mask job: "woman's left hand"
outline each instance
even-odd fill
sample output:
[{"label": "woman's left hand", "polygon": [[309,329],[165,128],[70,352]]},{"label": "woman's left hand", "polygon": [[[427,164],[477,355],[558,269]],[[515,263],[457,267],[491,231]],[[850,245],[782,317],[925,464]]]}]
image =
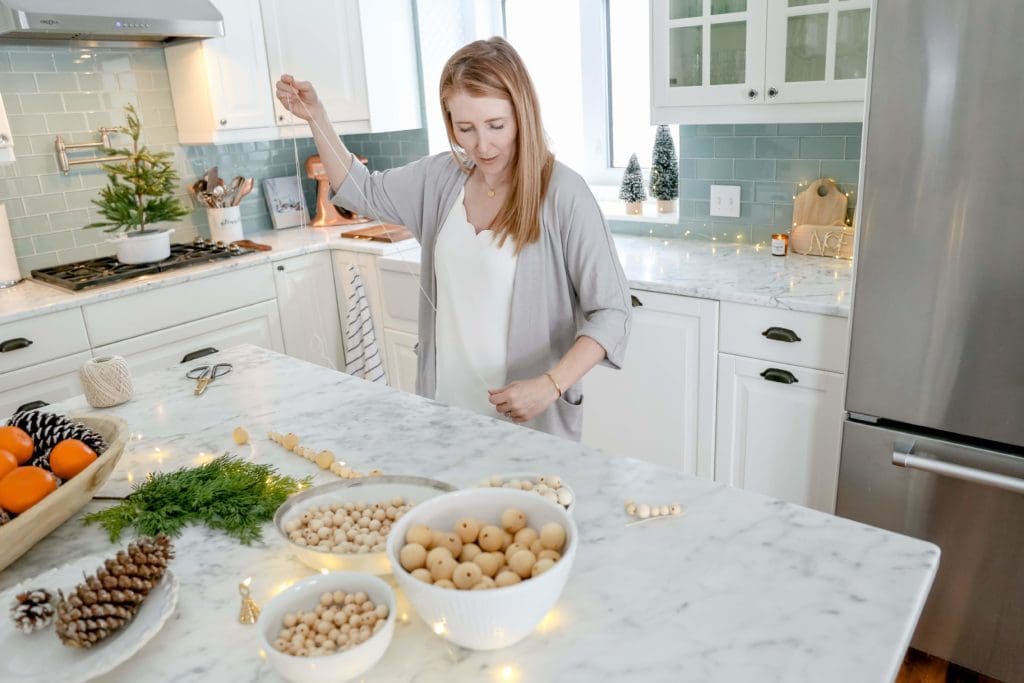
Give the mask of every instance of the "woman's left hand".
[{"label": "woman's left hand", "polygon": [[551,380],[544,375],[527,380],[515,381],[502,388],[489,390],[489,400],[495,407],[496,412],[516,422],[525,422],[535,417],[541,413],[557,399],[559,395]]}]

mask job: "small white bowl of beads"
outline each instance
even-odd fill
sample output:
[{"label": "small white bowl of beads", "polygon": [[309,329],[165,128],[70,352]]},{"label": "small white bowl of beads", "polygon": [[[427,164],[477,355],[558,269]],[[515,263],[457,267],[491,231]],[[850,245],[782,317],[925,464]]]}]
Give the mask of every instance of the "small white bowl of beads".
[{"label": "small white bowl of beads", "polygon": [[558,474],[541,474],[530,472],[517,472],[513,473],[496,475],[485,479],[478,483],[479,487],[519,489],[536,493],[560,505],[571,513],[575,507],[576,500],[574,490]]},{"label": "small white bowl of beads", "polygon": [[312,576],[289,587],[270,600],[262,609],[257,624],[262,649],[273,668],[284,678],[295,683],[333,683],[356,678],[375,666],[385,653],[393,637],[396,605],[394,593],[384,581],[372,575],[350,572],[335,572]]},{"label": "small white bowl of beads", "polygon": [[333,571],[344,570],[384,575],[391,574],[391,566],[385,551],[385,542],[394,524],[413,506],[435,496],[455,490],[450,484],[421,477],[385,475],[338,481],[314,487],[293,496],[278,508],[274,518],[275,527],[299,560],[312,569]]},{"label": "small white bowl of beads", "polygon": [[474,650],[492,650],[509,646],[528,636],[557,602],[569,576],[579,543],[577,527],[565,508],[531,492],[501,488],[476,488],[445,494],[418,505],[395,525],[386,545],[397,584],[421,618],[438,635],[455,644]]}]

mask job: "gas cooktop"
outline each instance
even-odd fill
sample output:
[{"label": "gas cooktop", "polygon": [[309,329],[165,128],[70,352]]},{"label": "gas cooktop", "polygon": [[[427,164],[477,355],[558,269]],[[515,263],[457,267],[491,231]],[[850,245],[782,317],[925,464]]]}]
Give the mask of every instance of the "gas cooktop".
[{"label": "gas cooktop", "polygon": [[113,257],[105,257],[33,270],[30,275],[36,280],[68,290],[79,291],[88,288],[115,283],[139,277],[252,253],[253,249],[243,249],[235,245],[225,245],[198,238],[194,242],[185,244],[172,244],[170,256],[159,262],[133,265],[123,264]]}]

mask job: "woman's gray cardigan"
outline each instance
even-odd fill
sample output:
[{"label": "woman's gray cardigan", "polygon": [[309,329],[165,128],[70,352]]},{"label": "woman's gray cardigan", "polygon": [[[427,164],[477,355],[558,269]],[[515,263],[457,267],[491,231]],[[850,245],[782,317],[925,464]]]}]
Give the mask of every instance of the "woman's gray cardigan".
[{"label": "woman's gray cardigan", "polygon": [[[631,323],[631,296],[607,225],[594,197],[581,176],[556,161],[541,212],[541,239],[523,248],[517,259],[510,314],[506,382],[539,376],[555,365],[581,335],[589,336],[606,350],[606,363],[618,369],[622,364]],[[372,218],[407,226],[421,245],[420,277],[422,289],[431,298],[420,297],[417,393],[433,400],[436,390],[435,333],[435,290],[434,245],[439,231],[467,178],[448,151],[388,171],[371,173],[359,162],[353,163],[347,178],[332,199],[338,204]],[[526,426],[577,440],[581,437],[583,392],[578,384],[564,389],[564,396]]]}]

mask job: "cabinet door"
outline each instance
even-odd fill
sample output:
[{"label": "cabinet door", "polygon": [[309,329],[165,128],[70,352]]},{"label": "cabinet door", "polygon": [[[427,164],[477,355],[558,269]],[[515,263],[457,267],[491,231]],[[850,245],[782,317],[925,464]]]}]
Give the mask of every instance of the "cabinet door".
[{"label": "cabinet door", "polygon": [[[267,301],[244,308],[213,316],[93,349],[93,356],[121,355],[126,359],[133,375],[168,367],[180,362],[186,354],[209,347],[221,350],[241,344],[251,344],[279,352],[284,352],[277,308],[275,301]],[[194,361],[190,366],[198,365],[201,361]]]},{"label": "cabinet door", "polygon": [[268,89],[265,82],[268,68],[261,13],[249,0],[212,0],[224,17],[225,37],[203,41],[207,63],[216,129],[226,130],[274,125],[273,89]]},{"label": "cabinet door", "polygon": [[635,457],[683,472],[709,478],[713,476],[713,457],[717,302],[672,295],[636,291],[633,311],[634,317],[623,370],[597,366],[588,373],[583,382],[584,395],[583,443],[611,454]]},{"label": "cabinet door", "polygon": [[82,390],[79,378],[79,370],[91,357],[88,352],[82,352],[20,369],[0,375],[0,419],[5,420],[19,407],[28,403],[41,400],[51,404],[80,394]]},{"label": "cabinet door", "polygon": [[715,477],[717,481],[830,513],[834,512],[838,472],[843,406],[843,375],[719,353],[718,370],[718,397]]},{"label": "cabinet door", "polygon": [[[263,17],[271,85],[285,72],[299,79],[312,81],[333,122],[369,119],[358,0],[260,0]],[[290,125],[296,122],[275,97],[274,106],[279,124]]]},{"label": "cabinet door", "polygon": [[863,100],[865,96],[870,18],[870,0],[768,0],[765,92],[768,102],[788,103]]},{"label": "cabinet door", "polygon": [[276,262],[274,272],[278,306],[285,352],[291,356],[337,370],[344,369],[344,355],[338,311],[331,257],[329,252],[317,252]]},{"label": "cabinet door", "polygon": [[765,0],[653,0],[651,7],[653,99],[656,106],[721,105],[763,101],[762,85],[764,76]]},{"label": "cabinet door", "polygon": [[415,393],[416,387],[417,365],[417,357],[416,348],[418,339],[417,335],[399,331],[387,329],[384,333],[384,343],[388,366],[391,370],[388,377],[389,385],[410,393]]},{"label": "cabinet door", "polygon": [[11,163],[16,160],[15,155],[13,137],[4,104],[2,98],[0,98],[0,163]]}]

